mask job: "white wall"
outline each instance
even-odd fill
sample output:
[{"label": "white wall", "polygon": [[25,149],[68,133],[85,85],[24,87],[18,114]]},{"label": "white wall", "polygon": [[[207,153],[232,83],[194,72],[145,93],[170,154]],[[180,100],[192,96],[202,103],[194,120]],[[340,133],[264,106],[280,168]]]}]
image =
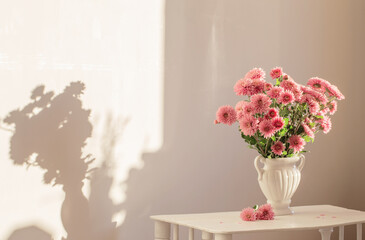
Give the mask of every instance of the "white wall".
[{"label": "white wall", "polygon": [[[127,218],[123,228],[125,239],[145,239],[152,235],[152,225],[147,218],[152,214],[239,210],[265,201],[257,183],[257,175],[252,164],[256,153],[248,149],[238,133],[237,126],[230,127],[213,125],[215,111],[219,106],[227,104],[234,105],[240,98],[233,93],[233,84],[251,68],[259,66],[268,71],[273,67],[280,66],[298,82],[304,84],[310,77],[319,76],[328,80],[339,87],[347,97],[339,106],[339,111],[332,119],[334,128],[329,134],[317,136],[315,143],[309,146],[301,184],[293,200],[293,205],[328,204],[364,210],[364,187],[362,147],[364,130],[360,125],[364,116],[362,92],[363,86],[364,50],[364,1],[224,1],[219,0],[211,1],[178,0],[167,2],[166,9],[165,105],[164,146],[157,154],[146,154],[144,158],[146,163],[144,168],[133,173],[128,181],[126,209],[133,217]],[[321,239],[317,231],[295,232],[243,235],[241,239]],[[146,232],[135,231],[135,226],[148,226]],[[353,232],[347,231],[345,235],[351,239]],[[149,186],[144,191],[138,186]]]}]

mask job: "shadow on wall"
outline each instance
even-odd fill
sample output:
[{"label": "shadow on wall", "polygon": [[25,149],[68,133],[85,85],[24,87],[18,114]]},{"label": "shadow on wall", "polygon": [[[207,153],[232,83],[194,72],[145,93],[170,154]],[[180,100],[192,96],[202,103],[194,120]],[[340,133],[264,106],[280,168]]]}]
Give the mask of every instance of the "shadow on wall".
[{"label": "shadow on wall", "polygon": [[19,229],[14,231],[8,239],[9,240],[22,240],[29,239],[34,240],[32,239],[43,240],[52,240],[52,238],[50,234],[39,228],[35,226],[29,226],[31,227],[27,227]]},{"label": "shadow on wall", "polygon": [[91,190],[89,198],[89,204],[91,215],[94,237],[95,240],[117,240],[117,232],[116,223],[111,221],[114,214],[119,213],[122,209],[122,204],[115,204],[109,196],[109,194],[113,181],[113,175],[112,171],[115,167],[114,151],[119,140],[119,139],[123,134],[124,130],[128,123],[129,119],[114,120],[112,114],[109,114],[105,123],[104,132],[102,139],[102,165],[91,174],[90,181],[90,186]]},{"label": "shadow on wall", "polygon": [[[4,120],[6,124],[14,126],[14,133],[11,139],[10,152],[10,157],[16,165],[24,164],[35,167],[39,167],[45,170],[44,177],[44,184],[62,185],[65,197],[61,210],[61,217],[63,225],[67,233],[67,240],[91,240],[95,239],[115,240],[115,224],[111,220],[114,213],[119,211],[120,206],[115,206],[108,195],[112,181],[108,171],[113,161],[112,157],[117,135],[113,134],[113,125],[107,122],[107,127],[105,132],[104,141],[108,143],[104,147],[103,165],[97,169],[90,169],[90,164],[95,160],[89,155],[84,155],[82,150],[92,133],[92,125],[89,120],[90,111],[83,108],[80,98],[85,87],[82,82],[73,82],[60,94],[55,97],[53,92],[45,92],[45,86],[40,86],[34,89],[31,96],[31,102],[23,108],[11,112]],[[15,230],[8,240],[19,240],[25,237],[29,240],[51,239],[49,234],[33,226]],[[91,191],[89,200],[84,196],[82,189],[85,178],[90,178]]]}]

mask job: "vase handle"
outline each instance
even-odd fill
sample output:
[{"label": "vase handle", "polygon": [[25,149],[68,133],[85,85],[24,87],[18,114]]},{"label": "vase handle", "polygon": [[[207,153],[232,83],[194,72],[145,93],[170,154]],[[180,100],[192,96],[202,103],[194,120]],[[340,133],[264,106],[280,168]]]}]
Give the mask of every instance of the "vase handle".
[{"label": "vase handle", "polygon": [[256,157],[254,161],[254,165],[258,173],[258,178],[259,182],[262,178],[262,176],[264,171],[263,169],[259,167],[259,161],[261,161],[261,163],[265,163],[265,158],[264,158],[260,155]]},{"label": "vase handle", "polygon": [[303,156],[302,153],[299,157],[300,162],[297,166],[297,167],[299,170],[301,172],[304,166],[305,160],[304,154]]}]

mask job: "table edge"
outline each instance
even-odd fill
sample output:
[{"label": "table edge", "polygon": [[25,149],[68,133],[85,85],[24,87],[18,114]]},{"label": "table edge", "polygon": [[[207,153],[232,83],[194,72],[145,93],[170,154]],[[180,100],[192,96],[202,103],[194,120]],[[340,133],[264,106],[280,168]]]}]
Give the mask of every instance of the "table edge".
[{"label": "table edge", "polygon": [[[187,214],[167,214],[163,215],[154,215],[150,216],[150,219],[157,221],[164,222],[177,225],[195,229],[215,234],[237,234],[242,233],[263,232],[270,232],[283,231],[312,230],[316,230],[326,228],[332,228],[341,226],[345,226],[352,225],[360,223],[365,223],[365,219],[360,221],[355,221],[347,222],[343,224],[331,224],[323,226],[314,227],[308,226],[310,227],[291,228],[269,229],[259,229],[240,231],[217,231],[205,228],[193,226],[188,224],[181,224],[176,221],[165,221],[158,218],[160,217],[170,215],[190,215],[191,214]],[[344,209],[356,211],[363,212],[363,211],[341,207],[336,206],[332,205],[307,205],[303,206],[295,206],[298,207],[323,206],[327,206],[336,207]],[[194,214],[206,214],[204,213],[191,213],[192,216]],[[239,212],[237,211],[229,211],[225,212],[221,213],[234,212]],[[214,213],[220,213],[220,212],[212,212]]]}]

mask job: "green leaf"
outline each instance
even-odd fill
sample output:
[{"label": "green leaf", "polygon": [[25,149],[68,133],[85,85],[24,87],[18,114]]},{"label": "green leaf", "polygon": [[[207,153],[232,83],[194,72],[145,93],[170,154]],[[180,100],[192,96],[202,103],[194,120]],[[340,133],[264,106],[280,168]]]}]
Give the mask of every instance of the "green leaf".
[{"label": "green leaf", "polygon": [[283,156],[287,155],[287,151],[283,151],[282,154]]},{"label": "green leaf", "polygon": [[310,137],[306,135],[302,138],[307,142],[308,142],[312,141],[313,143],[313,139]]},{"label": "green leaf", "polygon": [[252,207],[254,208],[252,209],[257,210],[258,209],[258,205],[256,205]]},{"label": "green leaf", "polygon": [[241,136],[245,141],[247,143],[250,145],[255,145],[257,143],[256,139],[252,136],[248,136],[243,134],[242,132],[241,135]]},{"label": "green leaf", "polygon": [[253,136],[251,136],[247,139],[249,139],[250,144],[254,145],[254,143],[255,145],[257,141],[256,140]]},{"label": "green leaf", "polygon": [[289,110],[286,108],[279,107],[281,108],[281,109],[279,113],[279,115],[284,117],[289,115]]},{"label": "green leaf", "polygon": [[317,115],[313,117],[315,117],[315,118],[319,119],[323,119],[323,116]]},{"label": "green leaf", "polygon": [[276,139],[275,136],[272,136],[271,138],[275,143]]},{"label": "green leaf", "polygon": [[280,130],[279,135],[279,137],[281,137],[285,135],[288,131],[288,129],[286,128],[282,128],[284,129]]},{"label": "green leaf", "polygon": [[279,86],[280,84],[280,80],[278,79],[276,79],[276,84],[274,85]]},{"label": "green leaf", "polygon": [[314,128],[315,127],[315,123],[311,122],[309,124],[311,128]]},{"label": "green leaf", "polygon": [[288,118],[284,118],[284,123],[285,121],[284,127],[286,127],[288,125],[289,121],[289,119]]}]

